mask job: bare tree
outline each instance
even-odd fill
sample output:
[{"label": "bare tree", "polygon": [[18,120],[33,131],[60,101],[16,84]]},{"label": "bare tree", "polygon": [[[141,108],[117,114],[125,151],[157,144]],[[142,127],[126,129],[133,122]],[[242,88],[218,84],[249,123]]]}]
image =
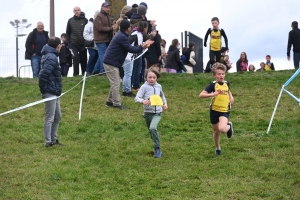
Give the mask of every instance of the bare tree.
[{"label": "bare tree", "polygon": [[112,18],[114,18],[116,21],[120,16],[121,11],[124,6],[127,5],[127,0],[106,0],[106,2],[108,2],[111,6],[112,4],[111,9],[111,14],[110,14]]}]

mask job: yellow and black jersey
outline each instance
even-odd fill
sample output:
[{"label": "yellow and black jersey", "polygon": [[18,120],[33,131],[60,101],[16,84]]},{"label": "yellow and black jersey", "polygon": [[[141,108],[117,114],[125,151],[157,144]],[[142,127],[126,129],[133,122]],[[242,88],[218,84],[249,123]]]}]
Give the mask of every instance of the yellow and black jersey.
[{"label": "yellow and black jersey", "polygon": [[208,93],[212,93],[216,91],[219,91],[219,95],[216,96],[212,98],[211,104],[210,106],[211,110],[219,112],[229,112],[230,110],[230,99],[229,95],[230,83],[226,81],[222,82],[218,82],[214,81],[210,83],[205,89]]},{"label": "yellow and black jersey", "polygon": [[226,47],[224,48],[228,49],[228,40],[224,30],[222,29],[213,29],[209,28],[205,36],[204,42],[204,46],[206,46],[206,44],[209,34],[211,38],[210,41],[210,50],[215,51],[221,51],[222,45],[222,41],[221,37],[223,36],[223,39],[224,37]]}]

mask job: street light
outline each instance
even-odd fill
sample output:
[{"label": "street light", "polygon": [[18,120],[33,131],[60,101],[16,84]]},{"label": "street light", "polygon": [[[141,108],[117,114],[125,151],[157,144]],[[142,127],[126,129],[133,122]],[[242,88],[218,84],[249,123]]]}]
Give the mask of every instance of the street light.
[{"label": "street light", "polygon": [[28,28],[32,25],[30,24],[26,25],[25,27],[25,24],[27,24],[27,19],[22,19],[22,22],[21,22],[17,19],[13,21],[8,22],[15,28],[16,28],[16,34],[17,32],[16,37],[16,73],[18,78],[18,37],[26,36],[26,34],[21,34],[17,33],[20,31],[17,29],[22,28]]}]

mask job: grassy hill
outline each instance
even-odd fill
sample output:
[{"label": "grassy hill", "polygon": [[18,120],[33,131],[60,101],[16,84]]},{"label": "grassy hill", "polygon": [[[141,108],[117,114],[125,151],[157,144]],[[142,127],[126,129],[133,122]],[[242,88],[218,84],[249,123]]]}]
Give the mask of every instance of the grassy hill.
[{"label": "grassy hill", "polygon": [[[210,74],[163,74],[159,81],[167,97],[169,109],[165,112],[159,126],[163,155],[162,159],[153,159],[152,142],[148,134],[142,117],[143,111],[142,105],[135,103],[132,98],[122,98],[124,105],[129,106],[129,110],[119,110],[105,107],[109,89],[108,77],[102,76],[87,78],[81,120],[78,119],[81,85],[61,97],[61,105],[63,117],[59,129],[59,140],[66,146],[56,146],[52,148],[44,148],[43,129],[44,105],[41,104],[12,113],[0,117],[0,199],[163,199],[300,199],[300,176],[299,167],[300,161],[299,104],[287,94],[283,93],[269,134],[265,134],[282,85],[286,82],[295,71],[285,71],[226,74],[226,78],[230,83],[235,102],[230,118],[234,125],[235,134],[230,140],[223,134],[221,138],[222,156],[215,156],[211,125],[209,121],[209,107],[210,99],[199,99],[198,95],[213,78]],[[9,77],[0,79],[0,113],[41,99],[36,79],[22,79]],[[63,93],[80,82],[81,76],[72,78],[63,78]],[[300,78],[296,77],[286,89],[299,97]]]}]

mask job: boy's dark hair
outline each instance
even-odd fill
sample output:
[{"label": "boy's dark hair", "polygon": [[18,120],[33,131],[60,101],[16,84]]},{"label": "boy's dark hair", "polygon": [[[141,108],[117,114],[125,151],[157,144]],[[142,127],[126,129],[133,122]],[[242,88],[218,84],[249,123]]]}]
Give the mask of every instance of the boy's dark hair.
[{"label": "boy's dark hair", "polygon": [[210,20],[213,21],[217,21],[219,24],[219,19],[216,17],[214,17]]},{"label": "boy's dark hair", "polygon": [[191,41],[190,41],[188,45],[190,49],[195,46],[195,43]]},{"label": "boy's dark hair", "polygon": [[62,37],[66,37],[66,33],[62,33],[61,36]]},{"label": "boy's dark hair", "polygon": [[294,27],[292,28],[298,27],[298,22],[297,21],[293,21],[291,26]]},{"label": "boy's dark hair", "polygon": [[150,67],[150,68],[146,70],[145,75],[146,80],[147,78],[147,76],[149,72],[150,72],[154,73],[157,77],[158,80],[160,76],[160,74],[157,70],[156,67]]},{"label": "boy's dark hair", "polygon": [[271,56],[269,55],[267,55],[265,56],[271,58]]},{"label": "boy's dark hair", "polygon": [[54,48],[56,48],[60,43],[61,45],[61,41],[60,38],[53,36],[49,38],[48,45]]}]

